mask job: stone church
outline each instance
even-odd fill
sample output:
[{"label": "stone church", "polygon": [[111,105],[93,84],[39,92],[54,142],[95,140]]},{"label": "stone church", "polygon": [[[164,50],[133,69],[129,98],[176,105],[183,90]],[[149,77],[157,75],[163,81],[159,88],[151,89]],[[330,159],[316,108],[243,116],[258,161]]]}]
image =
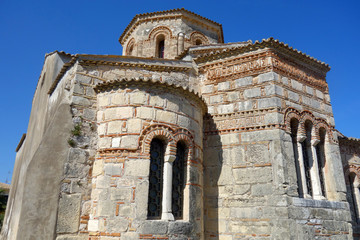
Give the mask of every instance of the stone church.
[{"label": "stone church", "polygon": [[123,47],[123,55],[104,55],[70,54],[56,51],[46,55],[33,100],[29,125],[18,146],[7,210],[1,234],[3,240],[133,240],[138,239],[205,240],[332,239],[359,239],[360,233],[360,139],[348,138],[335,129],[326,76],[330,66],[273,38],[252,42],[224,43],[222,25],[185,9],[184,8],[135,15],[118,40]]}]

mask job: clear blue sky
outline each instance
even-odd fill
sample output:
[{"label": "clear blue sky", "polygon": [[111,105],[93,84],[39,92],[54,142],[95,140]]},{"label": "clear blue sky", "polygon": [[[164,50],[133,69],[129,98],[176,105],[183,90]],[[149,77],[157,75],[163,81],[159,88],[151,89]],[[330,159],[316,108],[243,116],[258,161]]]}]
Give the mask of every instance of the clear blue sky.
[{"label": "clear blue sky", "polygon": [[360,49],[359,45],[360,35],[360,3],[356,0],[349,1],[263,0],[218,0],[196,1],[144,0],[128,1],[116,0],[112,1],[76,0],[47,1],[43,0],[30,1],[0,0],[0,63],[1,82],[0,107],[1,111],[0,124],[0,151],[0,182],[10,181],[15,157],[15,149],[23,133],[27,131],[28,120],[31,108],[32,99],[41,70],[45,54],[59,49],[69,53],[110,54],[121,54],[122,49],[118,41],[120,35],[135,14],[183,7],[189,10],[223,24],[225,42],[232,42],[250,40],[259,40],[270,37],[278,39],[316,58],[329,64],[332,68],[327,77],[335,118],[336,128],[346,135],[360,138],[359,118],[360,90]]}]

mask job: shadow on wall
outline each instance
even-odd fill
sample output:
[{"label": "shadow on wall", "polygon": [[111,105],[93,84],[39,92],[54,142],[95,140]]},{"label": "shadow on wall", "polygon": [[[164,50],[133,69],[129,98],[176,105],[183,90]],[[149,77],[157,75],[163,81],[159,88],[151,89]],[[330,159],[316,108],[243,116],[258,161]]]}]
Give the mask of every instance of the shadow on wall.
[{"label": "shadow on wall", "polygon": [[[219,133],[218,133],[213,120],[209,115],[205,121],[204,157],[204,223],[204,227],[205,239],[219,239],[219,226],[221,219],[219,211],[219,180],[220,176],[223,166],[223,152],[221,140]],[[209,129],[213,130],[210,132],[206,131]]]}]

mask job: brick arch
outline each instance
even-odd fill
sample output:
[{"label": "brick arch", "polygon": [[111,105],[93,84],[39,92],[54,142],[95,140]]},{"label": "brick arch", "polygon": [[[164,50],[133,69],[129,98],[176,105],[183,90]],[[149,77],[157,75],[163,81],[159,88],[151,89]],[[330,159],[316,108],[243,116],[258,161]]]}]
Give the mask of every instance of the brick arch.
[{"label": "brick arch", "polygon": [[126,55],[129,56],[130,54],[130,50],[132,46],[133,50],[134,51],[135,44],[135,40],[133,37],[128,43],[126,49]]},{"label": "brick arch", "polygon": [[141,152],[145,154],[149,154],[150,150],[150,146],[151,142],[154,138],[158,138],[164,140],[167,146],[168,146],[165,154],[170,154],[175,155],[176,153],[176,143],[174,140],[174,129],[167,125],[163,124],[155,124],[149,126],[142,131],[140,135],[139,142],[139,146],[141,146]]},{"label": "brick arch", "polygon": [[348,165],[344,168],[344,172],[346,185],[350,185],[349,179],[349,175],[352,173],[356,173],[355,174],[360,181],[360,167],[359,167],[355,165]]},{"label": "brick arch", "polygon": [[320,139],[320,129],[323,128],[325,129],[326,133],[326,138],[324,138],[328,141],[331,141],[332,132],[330,127],[326,121],[324,119],[320,118],[316,118],[315,121],[316,121],[314,126],[315,134],[316,138]]},{"label": "brick arch", "polygon": [[161,26],[154,28],[150,33],[148,39],[150,41],[155,41],[157,36],[161,34],[163,34],[165,37],[165,39],[169,39],[173,37],[172,35],[172,31],[167,27],[163,26]]},{"label": "brick arch", "polygon": [[284,117],[285,129],[287,133],[291,133],[291,120],[295,118],[296,119],[300,122],[301,115],[299,111],[294,108],[290,108],[292,107],[288,108],[287,108],[285,112]]},{"label": "brick arch", "polygon": [[195,31],[190,34],[190,41],[192,45],[196,45],[196,40],[201,40],[203,44],[204,45],[205,45],[209,44],[209,40],[207,38],[203,33],[196,31]]},{"label": "brick arch", "polygon": [[312,137],[315,136],[315,117],[310,111],[306,110],[305,110],[301,112],[301,116],[299,126],[299,132],[305,135],[305,123],[307,120],[311,121],[313,125],[311,135]]},{"label": "brick arch", "polygon": [[176,145],[179,141],[183,141],[186,145],[188,149],[188,160],[191,161],[193,160],[194,146],[194,138],[192,134],[186,129],[182,128],[179,128],[174,135],[174,139],[176,143]]}]

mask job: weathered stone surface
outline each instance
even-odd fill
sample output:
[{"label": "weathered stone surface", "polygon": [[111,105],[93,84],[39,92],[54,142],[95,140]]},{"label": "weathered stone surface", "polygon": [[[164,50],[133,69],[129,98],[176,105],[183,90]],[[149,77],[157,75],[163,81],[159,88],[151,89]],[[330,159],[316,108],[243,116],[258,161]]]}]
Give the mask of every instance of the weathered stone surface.
[{"label": "weathered stone surface", "polygon": [[79,225],[79,221],[81,202],[81,195],[79,194],[71,194],[73,195],[62,194],[62,197],[60,198],[58,212],[58,218],[56,231],[59,233],[73,233],[78,231]]}]

